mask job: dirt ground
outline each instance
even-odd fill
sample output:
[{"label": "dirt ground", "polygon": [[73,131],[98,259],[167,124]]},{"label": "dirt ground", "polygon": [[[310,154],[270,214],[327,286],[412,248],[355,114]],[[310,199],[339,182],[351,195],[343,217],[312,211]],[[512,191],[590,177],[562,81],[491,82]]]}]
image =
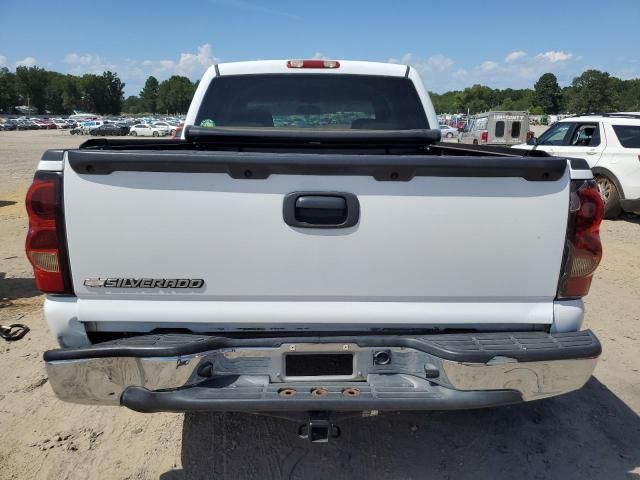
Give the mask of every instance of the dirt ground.
[{"label": "dirt ground", "polygon": [[32,330],[22,341],[11,343],[0,341],[0,479],[158,479],[165,480],[207,478],[267,478],[512,479],[609,479],[640,478],[640,217],[630,216],[603,223],[602,232],[605,254],[587,299],[586,327],[595,330],[605,349],[593,377],[582,390],[557,398],[511,407],[461,412],[389,413],[373,418],[342,422],[342,437],[328,445],[312,446],[295,437],[296,424],[283,420],[242,414],[139,414],[122,408],[78,406],[57,401],[48,385],[41,356],[45,350],[56,346],[41,315],[42,296],[36,291],[23,247],[27,223],[23,199],[42,151],[48,148],[73,147],[83,140],[60,131],[39,132],[0,132],[0,324],[26,323]]}]

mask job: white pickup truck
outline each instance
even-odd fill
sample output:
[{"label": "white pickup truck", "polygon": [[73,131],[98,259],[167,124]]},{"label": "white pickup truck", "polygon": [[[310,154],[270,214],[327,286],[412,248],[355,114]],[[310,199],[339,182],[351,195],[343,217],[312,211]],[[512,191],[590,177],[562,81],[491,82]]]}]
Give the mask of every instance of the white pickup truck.
[{"label": "white pickup truck", "polygon": [[[598,232],[604,206],[585,160],[550,157],[547,153],[440,143],[435,111],[415,69],[403,65],[344,61],[294,60],[218,64],[205,73],[189,109],[181,139],[93,139],[76,149],[46,151],[27,196],[30,225],[26,246],[38,287],[47,294],[44,309],[49,328],[62,347],[44,353],[49,382],[59,399],[80,403],[125,406],[138,411],[248,411],[274,414],[477,408],[540,399],[578,389],[589,379],[602,348],[592,332],[582,329],[583,303],[602,252]],[[328,418],[312,413],[306,434],[313,440],[326,440],[333,431]]]}]

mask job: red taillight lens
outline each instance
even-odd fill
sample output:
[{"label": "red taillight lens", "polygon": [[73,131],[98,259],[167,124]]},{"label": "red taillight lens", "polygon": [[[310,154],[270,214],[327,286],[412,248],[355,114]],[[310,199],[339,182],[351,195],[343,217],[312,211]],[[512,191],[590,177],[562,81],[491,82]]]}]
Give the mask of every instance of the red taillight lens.
[{"label": "red taillight lens", "polygon": [[604,215],[604,204],[594,181],[584,182],[576,190],[572,192],[570,221],[573,225],[573,236],[569,235],[566,254],[566,260],[558,294],[558,298],[577,298],[585,296],[589,291],[593,275],[602,257],[602,247],[599,235],[599,227]]},{"label": "red taillight lens", "polygon": [[287,61],[287,68],[320,68],[335,69],[340,67],[340,63],[338,61],[330,60],[291,60]]},{"label": "red taillight lens", "polygon": [[488,141],[488,133],[487,131],[483,131],[481,134],[481,140],[484,144],[485,143]]},{"label": "red taillight lens", "polygon": [[57,172],[37,172],[33,182],[26,196],[26,206],[29,218],[29,229],[26,241],[26,254],[33,267],[37,287],[44,293],[71,293],[70,282],[64,246],[62,239],[62,206],[62,187],[61,174]]}]

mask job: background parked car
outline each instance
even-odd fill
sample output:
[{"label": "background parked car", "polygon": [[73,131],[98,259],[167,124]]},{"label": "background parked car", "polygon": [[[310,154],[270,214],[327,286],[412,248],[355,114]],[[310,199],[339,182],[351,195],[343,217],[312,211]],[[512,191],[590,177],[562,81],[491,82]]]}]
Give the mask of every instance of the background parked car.
[{"label": "background parked car", "polygon": [[6,122],[2,124],[0,124],[0,130],[5,131],[10,131],[17,130],[18,127],[16,123],[12,122]]},{"label": "background parked car", "polygon": [[164,129],[161,130],[160,128],[147,124],[143,124],[139,123],[131,127],[130,134],[132,136],[150,136],[157,137],[166,135],[167,131]]},{"label": "background parked car", "polygon": [[177,129],[177,125],[173,125],[167,122],[161,121],[157,121],[153,123],[153,127],[154,126],[162,130],[166,130],[167,134],[169,134],[173,136],[175,135]]},{"label": "background parked car", "polygon": [[35,125],[37,129],[48,129],[48,125],[44,122],[40,120],[31,120],[31,124]]},{"label": "background parked car", "polygon": [[453,138],[458,136],[458,129],[451,126],[447,125],[440,124],[440,126],[441,134],[442,138]]},{"label": "background parked car", "polygon": [[21,119],[16,121],[18,131],[19,130],[34,130],[40,128],[37,126],[32,122],[28,120]]},{"label": "background parked car", "polygon": [[90,134],[96,136],[105,136],[110,135],[114,136],[129,135],[129,127],[116,124],[112,123],[106,123],[90,130]]}]

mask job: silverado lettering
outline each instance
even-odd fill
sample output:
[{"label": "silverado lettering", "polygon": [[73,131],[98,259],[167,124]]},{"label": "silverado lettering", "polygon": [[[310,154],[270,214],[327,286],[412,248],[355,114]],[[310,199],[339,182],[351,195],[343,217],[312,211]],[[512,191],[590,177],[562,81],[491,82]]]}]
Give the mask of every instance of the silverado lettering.
[{"label": "silverado lettering", "polygon": [[118,288],[195,288],[193,289],[202,288],[205,284],[204,279],[163,279],[141,278],[87,278],[84,282],[84,286],[91,287]]}]

